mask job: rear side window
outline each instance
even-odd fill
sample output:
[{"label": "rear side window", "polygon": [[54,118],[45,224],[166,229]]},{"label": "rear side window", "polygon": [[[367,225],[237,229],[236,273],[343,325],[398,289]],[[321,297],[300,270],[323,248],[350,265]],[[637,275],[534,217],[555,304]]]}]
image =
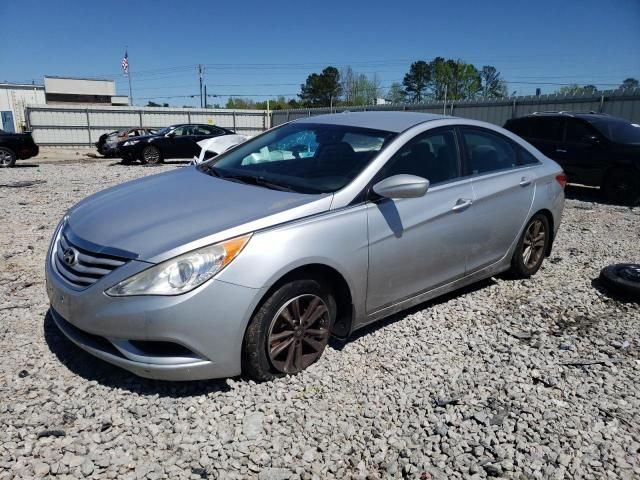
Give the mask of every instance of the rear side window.
[{"label": "rear side window", "polygon": [[563,137],[563,124],[564,120],[562,118],[554,117],[539,117],[530,119],[530,132],[529,136],[532,138],[550,141],[562,141]]},{"label": "rear side window", "polygon": [[518,154],[518,165],[531,165],[535,164],[540,163],[538,159],[526,149],[518,145],[515,146]]},{"label": "rear side window", "polygon": [[428,131],[418,135],[408,142],[390,159],[384,168],[383,179],[398,174],[410,174],[425,178],[433,185],[452,180],[460,177],[460,164],[454,129],[443,129],[445,130]]},{"label": "rear side window", "polygon": [[485,130],[462,128],[462,134],[467,154],[469,169],[471,174],[482,174],[516,167],[518,163],[518,155],[514,145],[506,138]]}]

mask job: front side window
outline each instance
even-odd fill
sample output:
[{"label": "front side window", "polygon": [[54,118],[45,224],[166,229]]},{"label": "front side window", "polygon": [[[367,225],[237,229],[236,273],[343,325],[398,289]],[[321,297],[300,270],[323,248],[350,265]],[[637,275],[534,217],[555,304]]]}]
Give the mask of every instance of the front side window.
[{"label": "front side window", "polygon": [[589,143],[589,139],[596,135],[596,133],[593,128],[581,121],[574,119],[567,119],[566,130],[566,142],[573,143],[581,143],[579,144]]},{"label": "front side window", "polygon": [[272,130],[260,136],[246,142],[204,164],[201,171],[225,178],[263,186],[279,187],[303,193],[324,193],[337,191],[351,182],[395,134],[391,132],[349,126],[322,124],[300,124],[292,123]]},{"label": "front side window", "polygon": [[514,146],[509,140],[491,132],[477,129],[463,129],[462,133],[469,163],[469,169],[471,174],[480,174],[517,167],[518,160],[518,156]]},{"label": "front side window", "polygon": [[404,145],[386,164],[383,171],[383,178],[401,174],[412,174],[427,179],[432,185],[452,180],[460,176],[460,164],[454,129],[447,129],[434,132],[426,132],[418,135]]}]

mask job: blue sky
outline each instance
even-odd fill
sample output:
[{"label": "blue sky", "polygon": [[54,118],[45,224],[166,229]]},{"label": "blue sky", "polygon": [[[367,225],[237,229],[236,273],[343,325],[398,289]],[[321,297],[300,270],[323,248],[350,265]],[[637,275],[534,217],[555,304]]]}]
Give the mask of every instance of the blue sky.
[{"label": "blue sky", "polygon": [[356,2],[327,0],[311,2],[285,0],[228,2],[208,1],[63,1],[2,0],[0,7],[4,40],[0,49],[0,80],[41,83],[43,75],[114,78],[119,94],[128,94],[127,82],[120,70],[121,59],[128,45],[135,103],[142,104],[151,99],[176,105],[194,105],[199,101],[185,96],[199,93],[196,63],[204,64],[208,91],[222,96],[209,102],[225,104],[228,95],[241,95],[259,100],[279,94],[294,96],[307,75],[330,64],[339,67],[350,64],[355,71],[378,75],[384,88],[401,79],[412,61],[440,56],[458,58],[479,66],[490,64],[496,66],[508,83],[509,93],[532,94],[537,86],[550,93],[566,83],[594,84],[602,88],[612,88],[628,76],[640,78],[640,0],[539,0],[535,2],[518,0],[470,1],[378,1]]}]

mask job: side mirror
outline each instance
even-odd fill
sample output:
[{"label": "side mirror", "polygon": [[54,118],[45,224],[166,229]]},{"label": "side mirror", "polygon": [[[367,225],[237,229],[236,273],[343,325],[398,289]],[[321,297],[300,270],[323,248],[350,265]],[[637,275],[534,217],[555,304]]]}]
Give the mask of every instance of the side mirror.
[{"label": "side mirror", "polygon": [[596,135],[586,135],[583,139],[582,138],[583,142],[593,146],[598,145],[601,143],[601,142],[600,138]]},{"label": "side mirror", "polygon": [[174,130],[172,131],[171,131],[166,134],[165,133],[165,137],[170,138],[172,138],[176,136],[175,130]]},{"label": "side mirror", "polygon": [[377,183],[373,187],[373,191],[381,197],[390,198],[415,198],[424,196],[428,190],[429,184],[429,180],[414,175],[404,174],[399,174],[387,178]]}]

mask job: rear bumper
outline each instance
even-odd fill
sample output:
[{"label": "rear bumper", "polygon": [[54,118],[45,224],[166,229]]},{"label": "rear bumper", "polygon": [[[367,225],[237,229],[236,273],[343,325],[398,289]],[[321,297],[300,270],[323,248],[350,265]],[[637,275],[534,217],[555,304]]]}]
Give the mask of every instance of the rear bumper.
[{"label": "rear bumper", "polygon": [[24,160],[30,158],[37,156],[39,153],[39,146],[35,144],[29,145],[20,147],[17,152],[17,158]]}]

